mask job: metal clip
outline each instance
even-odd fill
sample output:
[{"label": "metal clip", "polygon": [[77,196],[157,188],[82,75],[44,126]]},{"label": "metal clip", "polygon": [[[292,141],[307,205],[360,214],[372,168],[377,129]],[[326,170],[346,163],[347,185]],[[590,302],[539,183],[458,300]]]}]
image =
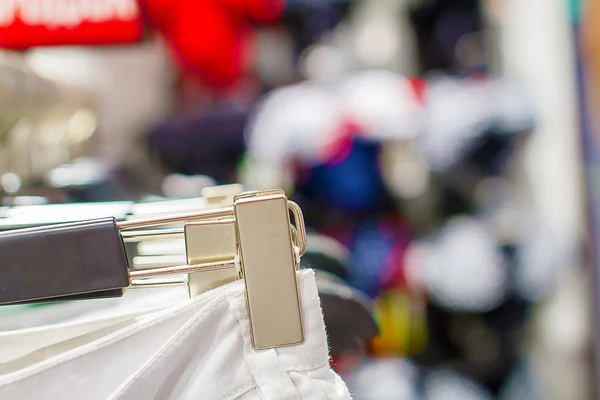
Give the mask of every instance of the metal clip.
[{"label": "metal clip", "polygon": [[[232,258],[236,255],[236,246],[235,229],[232,221],[212,223],[206,221],[185,223],[183,228],[165,229],[139,232],[140,236],[136,237],[136,233],[128,233],[124,239],[128,242],[140,242],[134,247],[136,254],[131,263],[134,269],[143,269],[167,267],[174,265],[186,264],[190,265]],[[190,297],[196,296],[208,290],[239,278],[234,267],[222,269],[209,269],[189,274],[188,285]],[[203,197],[189,204],[208,210],[215,207],[232,206],[235,195],[243,192],[243,186],[238,184],[207,187],[202,190]],[[170,205],[171,201],[161,202]],[[151,284],[143,280],[142,284]],[[158,212],[159,216],[167,214]],[[160,211],[160,206],[155,211]]]},{"label": "metal clip", "polygon": [[[217,282],[227,282],[238,278],[237,265],[245,284],[247,304],[251,328],[253,348],[264,349],[298,344],[304,341],[301,311],[295,274],[300,256],[306,251],[306,233],[300,208],[294,203],[287,200],[282,190],[246,193],[235,196],[233,206],[183,215],[121,222],[118,227],[124,230],[186,221],[184,232],[188,265],[165,267],[129,272],[133,284],[141,279],[161,275],[202,273],[201,277],[209,278],[205,282],[197,281],[190,284],[190,294],[194,295],[210,289]],[[125,241],[150,239],[154,235],[181,235],[181,230],[155,231],[121,232]],[[294,217],[295,227],[290,224],[290,211]]]},{"label": "metal clip", "polygon": [[297,267],[295,247],[293,243],[288,209],[288,202],[282,190],[237,195],[234,204],[241,270],[246,289],[246,299],[251,327],[253,345],[255,349],[264,349],[302,343],[304,339],[302,325],[302,319],[295,272]]}]

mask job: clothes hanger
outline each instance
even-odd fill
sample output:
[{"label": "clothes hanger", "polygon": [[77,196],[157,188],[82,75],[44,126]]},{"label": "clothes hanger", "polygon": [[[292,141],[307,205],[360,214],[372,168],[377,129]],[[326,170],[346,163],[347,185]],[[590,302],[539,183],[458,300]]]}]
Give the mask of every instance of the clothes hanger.
[{"label": "clothes hanger", "polygon": [[[325,236],[313,233],[307,235],[307,242],[311,249],[302,257],[302,266],[316,269],[316,275],[322,300],[325,322],[328,327],[330,344],[333,354],[363,352],[371,338],[377,334],[377,325],[373,318],[371,303],[358,292],[350,288],[344,280],[348,273],[344,260],[346,250],[339,242]],[[5,207],[6,217],[3,222],[5,227],[12,228],[10,221],[16,221],[19,228],[25,217],[34,226],[37,218],[44,222],[59,222],[61,218],[70,218],[76,221],[85,217],[98,217],[112,214],[116,219],[132,221],[142,218],[165,216],[177,212],[233,206],[235,195],[243,192],[243,185],[233,184],[203,188],[200,198],[159,200],[141,203],[125,202],[67,204],[14,207]],[[141,237],[136,237],[136,232],[126,232],[124,240],[129,264],[133,270],[154,269],[186,264],[192,265],[235,256],[235,231],[225,224],[195,227],[197,235],[209,235],[205,241],[185,241],[184,222],[169,224],[169,229],[143,231]],[[190,296],[196,296],[211,289],[239,278],[238,272],[234,266],[219,268],[208,268],[202,271],[176,275],[167,278],[135,280],[132,288],[164,287],[172,285],[186,286]],[[68,299],[87,298],[89,294],[82,294]],[[333,282],[329,272],[341,278]],[[222,237],[216,241],[209,239],[216,234]],[[112,292],[108,291],[104,295],[111,298]],[[39,302],[48,302],[46,298]]]},{"label": "clothes hanger", "polygon": [[[235,195],[232,206],[217,208],[182,214],[117,221],[113,217],[87,221],[7,231],[0,234],[0,252],[7,264],[0,270],[0,305],[85,298],[118,297],[128,288],[173,284],[173,279],[161,279],[165,276],[231,269],[244,280],[246,300],[249,313],[253,347],[262,349],[297,344],[303,341],[302,323],[295,274],[301,256],[306,252],[306,235],[301,211],[295,203],[287,200],[282,190],[262,191]],[[179,229],[147,229],[170,224],[184,224],[183,231],[189,264],[135,271],[129,269],[124,247],[125,242],[150,240],[156,237],[182,237]],[[290,212],[294,216],[295,226],[290,224]]]}]

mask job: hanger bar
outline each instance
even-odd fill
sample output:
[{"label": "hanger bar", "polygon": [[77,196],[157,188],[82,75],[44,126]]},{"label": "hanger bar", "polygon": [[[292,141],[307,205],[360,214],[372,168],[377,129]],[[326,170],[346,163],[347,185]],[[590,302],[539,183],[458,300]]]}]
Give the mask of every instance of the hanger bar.
[{"label": "hanger bar", "polygon": [[145,288],[150,288],[170,286],[178,286],[186,284],[186,279],[181,277],[179,278],[165,278],[143,279],[132,279],[129,289]]},{"label": "hanger bar", "polygon": [[63,298],[90,293],[89,298],[110,293],[122,296],[122,290],[130,285],[128,270],[128,262],[122,240],[114,218],[102,219],[0,232],[0,253],[2,260],[0,271],[0,305]]},{"label": "hanger bar", "polygon": [[[154,255],[138,255],[132,258],[132,262],[130,266],[133,267],[132,270],[142,270],[160,268],[166,267],[187,264],[191,264],[192,263],[187,263],[185,254],[156,254]],[[212,260],[206,260],[209,261],[214,261]]]},{"label": "hanger bar", "polygon": [[144,278],[149,278],[157,276],[177,274],[185,274],[204,271],[222,269],[236,267],[236,261],[232,259],[222,261],[203,263],[199,264],[164,267],[150,269],[131,271],[129,273],[130,280]]},{"label": "hanger bar", "polygon": [[183,239],[184,235],[184,230],[180,228],[175,228],[173,229],[160,229],[152,230],[130,231],[125,231],[121,233],[124,243],[139,242],[148,240],[167,239]]}]

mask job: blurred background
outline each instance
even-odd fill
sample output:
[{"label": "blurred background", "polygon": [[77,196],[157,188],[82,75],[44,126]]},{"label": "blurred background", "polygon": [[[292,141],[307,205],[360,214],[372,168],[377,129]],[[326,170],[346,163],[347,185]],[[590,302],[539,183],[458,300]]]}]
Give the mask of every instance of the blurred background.
[{"label": "blurred background", "polygon": [[351,289],[348,293],[376,323],[379,333],[344,337],[343,330],[360,331],[370,319],[343,305],[325,309],[334,368],[345,378],[356,400],[437,399],[590,399],[596,397],[595,343],[597,316],[593,303],[600,217],[600,161],[596,94],[600,94],[600,4],[574,0],[2,0],[0,10],[0,225],[16,225],[72,217],[14,210],[46,204],[121,202],[197,197],[209,186],[239,182],[247,189],[283,188],[302,207],[310,232],[309,251],[302,263]]}]

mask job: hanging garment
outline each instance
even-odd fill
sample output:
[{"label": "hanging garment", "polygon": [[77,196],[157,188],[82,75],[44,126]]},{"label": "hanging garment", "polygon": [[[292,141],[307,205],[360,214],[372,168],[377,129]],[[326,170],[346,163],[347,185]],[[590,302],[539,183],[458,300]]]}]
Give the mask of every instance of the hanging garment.
[{"label": "hanging garment", "polygon": [[[63,324],[64,340],[55,340],[46,347],[4,357],[13,366],[5,373],[0,372],[0,399],[8,399],[163,399],[252,400],[256,399],[333,400],[350,399],[350,394],[340,377],[330,369],[327,342],[321,307],[313,270],[302,270],[297,273],[298,287],[302,310],[305,340],[303,344],[266,350],[254,350],[251,341],[249,320],[244,293],[244,282],[240,280],[209,291],[192,300],[142,316],[135,316],[98,324],[98,329],[81,329],[81,321],[76,322],[83,335],[69,334],[69,324]],[[18,330],[7,333],[15,340],[24,333]],[[57,335],[57,327],[44,327]],[[0,346],[0,361],[4,352]]]}]

